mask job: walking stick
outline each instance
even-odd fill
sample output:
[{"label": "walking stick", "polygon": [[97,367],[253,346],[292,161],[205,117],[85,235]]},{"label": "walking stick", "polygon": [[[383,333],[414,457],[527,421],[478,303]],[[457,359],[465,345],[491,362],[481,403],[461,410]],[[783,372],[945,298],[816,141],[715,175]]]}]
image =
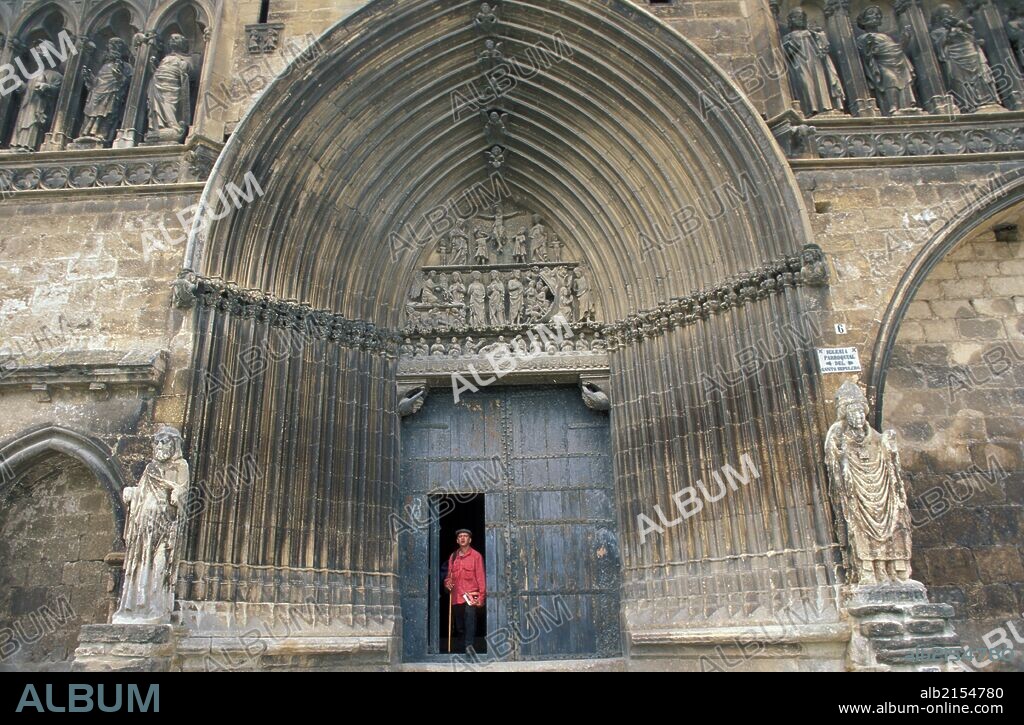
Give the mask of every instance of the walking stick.
[{"label": "walking stick", "polygon": [[451,590],[449,592],[449,610],[448,633],[448,646],[447,651],[450,655],[451,651],[452,625],[453,594]]}]

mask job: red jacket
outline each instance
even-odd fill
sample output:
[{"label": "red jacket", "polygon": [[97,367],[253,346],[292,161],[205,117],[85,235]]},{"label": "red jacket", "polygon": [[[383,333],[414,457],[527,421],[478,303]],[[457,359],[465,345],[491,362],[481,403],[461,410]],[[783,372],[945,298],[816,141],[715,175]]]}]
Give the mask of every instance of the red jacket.
[{"label": "red jacket", "polygon": [[446,584],[450,582],[454,585],[452,591],[453,603],[457,605],[466,603],[463,597],[464,593],[479,593],[479,604],[483,605],[486,594],[486,580],[482,555],[471,547],[465,556],[460,555],[458,551],[454,552],[449,559],[449,568]]}]

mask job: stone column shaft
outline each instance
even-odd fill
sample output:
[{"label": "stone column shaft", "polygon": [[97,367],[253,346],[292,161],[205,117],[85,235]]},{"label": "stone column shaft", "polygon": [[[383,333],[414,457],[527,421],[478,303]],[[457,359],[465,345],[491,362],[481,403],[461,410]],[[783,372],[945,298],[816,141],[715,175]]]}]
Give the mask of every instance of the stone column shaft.
[{"label": "stone column shaft", "polygon": [[946,90],[941,69],[933,47],[927,23],[921,5],[921,0],[896,0],[894,6],[898,27],[911,27],[911,41],[908,52],[915,67],[919,100],[930,114],[945,115],[957,114],[958,110],[952,98]]},{"label": "stone column shaft", "polygon": [[142,139],[142,128],[143,124],[140,119],[149,67],[149,59],[155,37],[155,32],[146,34],[136,50],[133,67],[133,74],[125,104],[125,108],[121,126],[113,143],[113,148],[128,148],[138,146]]},{"label": "stone column shaft", "polygon": [[826,16],[827,34],[838,63],[838,69],[846,90],[848,107],[852,115],[864,117],[878,117],[880,112],[868,85],[854,37],[849,11],[850,0],[827,0],[824,10]]}]

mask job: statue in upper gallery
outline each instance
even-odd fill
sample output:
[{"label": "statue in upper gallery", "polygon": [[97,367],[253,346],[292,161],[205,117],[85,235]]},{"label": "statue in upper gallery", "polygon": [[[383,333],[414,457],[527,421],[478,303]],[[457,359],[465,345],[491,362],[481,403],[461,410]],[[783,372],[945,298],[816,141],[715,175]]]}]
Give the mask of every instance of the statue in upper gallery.
[{"label": "statue in upper gallery", "polygon": [[89,92],[84,111],[84,118],[80,134],[73,144],[78,148],[95,148],[107,146],[112,143],[132,78],[132,67],[128,61],[130,57],[127,44],[120,38],[114,37],[108,40],[103,63],[98,72],[94,73],[88,68],[83,71],[85,85]]},{"label": "statue in upper gallery", "polygon": [[488,297],[489,322],[492,327],[504,327],[506,323],[506,315],[505,311],[506,297],[506,286],[499,272],[492,272],[491,276],[491,280],[487,287]]},{"label": "statue in upper gallery", "polygon": [[876,5],[870,5],[861,12],[857,19],[857,24],[864,32],[857,37],[856,43],[862,59],[868,83],[875,95],[883,114],[890,115],[917,111],[917,103],[913,88],[915,76],[913,67],[906,53],[912,37],[912,27],[904,27],[900,41],[896,41],[881,30],[884,19],[881,9]]},{"label": "statue in upper gallery", "polygon": [[783,46],[787,59],[793,86],[804,114],[809,117],[823,113],[842,110],[845,102],[845,96],[838,73],[830,56],[830,45],[825,33],[819,28],[809,29],[807,15],[802,9],[796,8],[788,14],[789,30],[783,37]]},{"label": "statue in upper gallery", "polygon": [[863,390],[856,382],[846,381],[839,389],[836,396],[837,419],[828,432],[825,444],[826,461],[831,478],[833,502],[839,518],[840,539],[847,546],[849,574],[854,582],[865,586],[909,580],[911,573],[911,522],[894,431],[878,432],[867,423],[868,406]]},{"label": "statue in upper gallery", "polygon": [[15,124],[14,131],[10,146],[12,150],[20,152],[33,152],[38,150],[52,121],[56,102],[63,82],[63,75],[56,70],[46,69],[29,80],[23,92],[20,109]]},{"label": "statue in upper gallery", "polygon": [[144,139],[147,144],[172,143],[183,143],[191,116],[191,97],[192,61],[188,53],[188,41],[182,34],[172,34],[168,41],[168,51],[153,72],[147,95],[148,107],[148,130]]},{"label": "statue in upper gallery", "polygon": [[932,13],[930,33],[937,57],[943,68],[946,82],[958,105],[965,112],[973,112],[985,107],[999,107],[999,101],[994,79],[982,48],[982,41],[976,38],[973,28],[970,24],[956,17],[951,6],[947,4],[939,4]]},{"label": "statue in upper gallery", "polygon": [[119,607],[112,621],[117,624],[130,623],[158,624],[168,622],[173,606],[173,586],[175,581],[176,549],[185,501],[190,479],[189,464],[183,458],[181,434],[172,427],[162,426],[153,437],[153,458],[147,465],[138,486],[123,489],[122,497],[127,509],[125,536],[124,582]]}]

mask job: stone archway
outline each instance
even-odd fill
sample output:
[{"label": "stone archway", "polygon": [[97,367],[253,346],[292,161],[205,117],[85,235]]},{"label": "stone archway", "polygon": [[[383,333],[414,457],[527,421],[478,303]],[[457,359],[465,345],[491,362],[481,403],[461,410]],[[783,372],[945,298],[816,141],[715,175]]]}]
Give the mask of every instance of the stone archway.
[{"label": "stone archway", "polygon": [[[885,344],[884,368],[874,370],[882,428],[894,428],[899,435],[914,529],[914,577],[927,585],[932,598],[955,607],[958,631],[966,643],[985,643],[985,636],[1019,614],[1017,591],[1024,581],[1024,550],[1021,546],[1018,523],[1024,467],[1024,430],[1019,413],[1024,397],[1024,282],[1024,251],[1018,230],[1024,222],[1024,190],[1018,174],[998,179],[922,252],[893,302],[879,346]],[[1021,666],[1011,652],[995,669],[990,658],[975,658],[974,664],[987,670]]]},{"label": "stone archway", "polygon": [[[755,370],[743,369],[738,353],[803,314],[807,297],[800,253],[811,235],[795,180],[765,125],[724,73],[684,38],[633,3],[616,0],[514,0],[502,3],[504,58],[536,58],[533,72],[510,63],[499,79],[481,72],[479,3],[378,0],[338,24],[271,86],[239,126],[219,160],[202,199],[210,208],[245,186],[260,197],[197,222],[190,237],[185,283],[198,299],[188,429],[198,478],[249,453],[267,475],[256,485],[204,508],[191,532],[184,578],[184,618],[197,632],[230,635],[242,610],[246,622],[264,622],[278,603],[301,604],[309,594],[330,609],[303,630],[349,652],[355,640],[371,660],[396,654],[397,550],[386,521],[397,505],[397,334],[412,277],[427,257],[426,242],[444,210],[471,188],[496,184],[483,158],[487,148],[480,111],[493,104],[508,107],[509,137],[501,178],[524,208],[542,215],[594,271],[596,296],[607,320],[616,494],[622,542],[624,613],[636,647],[673,646],[672,630],[715,622],[773,621],[789,605],[807,603],[818,620],[834,621],[837,573],[820,450],[823,430],[809,340]],[[638,530],[638,517],[672,509],[675,493],[724,469],[755,466],[761,481],[648,542]]]},{"label": "stone archway", "polygon": [[82,624],[106,623],[116,602],[115,572],[104,559],[113,551],[122,550],[123,512],[119,496],[123,483],[120,471],[103,457],[101,445],[70,431],[50,428],[28,433],[0,448],[0,578],[0,669],[69,670]]}]

